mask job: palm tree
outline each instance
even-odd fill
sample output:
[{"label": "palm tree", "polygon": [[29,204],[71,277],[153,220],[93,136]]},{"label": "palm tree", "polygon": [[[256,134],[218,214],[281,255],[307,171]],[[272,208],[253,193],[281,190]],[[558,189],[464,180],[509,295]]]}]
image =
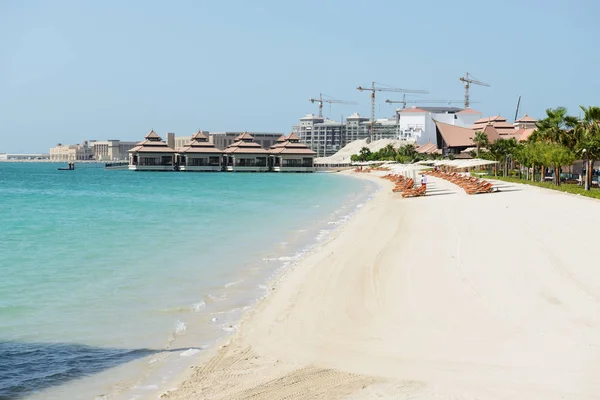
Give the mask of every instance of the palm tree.
[{"label": "palm tree", "polygon": [[577,118],[567,114],[567,109],[563,107],[559,107],[554,109],[547,109],[546,112],[547,117],[536,122],[537,134],[533,137],[536,139],[552,143],[559,143],[572,148],[575,146],[576,140],[573,129],[578,123]]},{"label": "palm tree", "polygon": [[475,137],[471,138],[473,142],[476,146],[476,155],[478,159],[480,155],[480,149],[482,148],[486,148],[489,144],[488,135],[481,131],[476,131],[474,136]]},{"label": "palm tree", "polygon": [[366,146],[361,148],[359,153],[359,157],[361,161],[366,161],[370,158],[372,154],[371,150],[367,147]]},{"label": "palm tree", "polygon": [[507,174],[508,164],[508,156],[514,156],[517,148],[517,143],[514,138],[506,139],[499,138],[494,143],[489,146],[489,150],[492,156],[495,161],[503,162],[504,176],[508,175]]},{"label": "palm tree", "polygon": [[[561,107],[553,109],[550,108],[546,110],[546,118],[539,120],[536,124],[536,132],[530,137],[530,141],[535,142],[542,142],[560,144],[574,150],[577,145],[577,139],[574,128],[577,126],[578,122],[577,118],[567,115],[567,108]],[[541,175],[540,180],[543,182],[545,174],[545,167],[542,163],[541,168]]]},{"label": "palm tree", "polygon": [[[586,172],[585,183],[585,189],[590,190],[593,176],[593,168],[594,162],[600,158],[600,107],[594,106],[587,107],[580,106],[584,114],[583,118],[579,120],[575,128],[574,132],[577,139],[577,152],[581,154],[584,159]],[[583,171],[583,162],[582,164],[582,173]]]}]

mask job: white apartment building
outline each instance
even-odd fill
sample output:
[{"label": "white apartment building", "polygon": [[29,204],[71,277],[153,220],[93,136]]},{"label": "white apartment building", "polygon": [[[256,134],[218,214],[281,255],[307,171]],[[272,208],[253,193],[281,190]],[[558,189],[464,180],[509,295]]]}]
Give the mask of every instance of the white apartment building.
[{"label": "white apartment building", "polygon": [[[310,149],[317,153],[317,157],[326,157],[334,154],[349,143],[356,140],[368,138],[371,127],[371,122],[369,118],[361,116],[357,113],[354,113],[346,118],[344,123],[309,114],[301,118],[299,124],[292,127],[292,132],[299,137],[301,142],[306,144]],[[378,119],[374,122],[372,140],[385,139],[396,139],[400,136],[397,118],[390,118],[388,119]]]}]

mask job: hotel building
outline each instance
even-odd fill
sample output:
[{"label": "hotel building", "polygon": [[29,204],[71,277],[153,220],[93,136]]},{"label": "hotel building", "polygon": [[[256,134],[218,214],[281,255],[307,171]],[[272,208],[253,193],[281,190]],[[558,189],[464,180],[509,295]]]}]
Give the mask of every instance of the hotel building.
[{"label": "hotel building", "polygon": [[60,143],[56,146],[50,149],[50,160],[62,162],[63,161],[78,161],[93,160],[94,158],[93,151],[89,146],[87,141],[85,141],[81,144],[71,145],[64,145]]}]

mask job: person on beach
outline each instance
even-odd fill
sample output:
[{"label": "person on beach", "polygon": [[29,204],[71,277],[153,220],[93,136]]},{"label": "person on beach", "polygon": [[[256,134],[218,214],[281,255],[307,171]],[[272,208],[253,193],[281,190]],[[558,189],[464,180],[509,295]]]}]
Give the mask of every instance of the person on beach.
[{"label": "person on beach", "polygon": [[425,174],[422,174],[421,183],[421,185],[425,188],[426,188],[427,180],[427,178]]}]

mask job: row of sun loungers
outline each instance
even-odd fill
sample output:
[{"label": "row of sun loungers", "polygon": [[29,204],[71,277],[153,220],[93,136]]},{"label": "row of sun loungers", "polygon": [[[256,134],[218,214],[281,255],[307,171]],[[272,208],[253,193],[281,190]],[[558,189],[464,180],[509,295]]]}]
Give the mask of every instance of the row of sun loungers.
[{"label": "row of sun loungers", "polygon": [[395,187],[391,190],[395,193],[402,192],[402,197],[415,197],[424,196],[426,192],[426,186],[421,186],[417,188],[414,188],[414,180],[410,178],[407,178],[402,175],[398,174],[388,174],[382,177],[383,179],[387,179],[395,183]]},{"label": "row of sun loungers", "polygon": [[491,183],[474,177],[466,176],[456,173],[450,173],[439,171],[430,171],[426,174],[444,179],[459,186],[464,189],[467,194],[476,194],[491,193],[496,190]]}]

